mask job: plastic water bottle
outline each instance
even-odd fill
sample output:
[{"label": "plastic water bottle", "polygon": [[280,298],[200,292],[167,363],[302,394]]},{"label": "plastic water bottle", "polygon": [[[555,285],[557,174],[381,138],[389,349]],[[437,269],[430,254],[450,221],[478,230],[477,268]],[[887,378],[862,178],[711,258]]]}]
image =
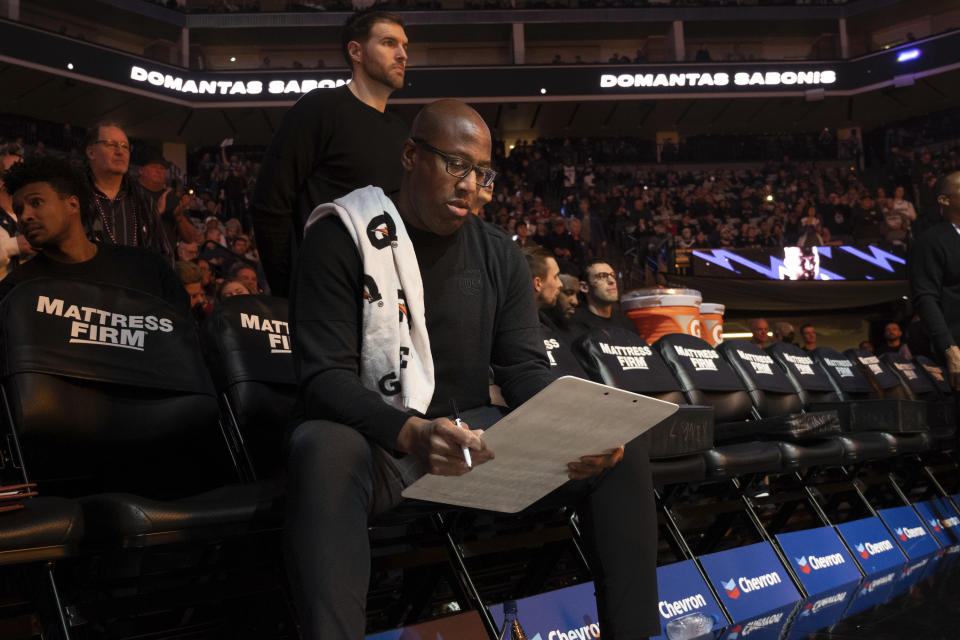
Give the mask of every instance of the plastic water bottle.
[{"label": "plastic water bottle", "polygon": [[666,635],[669,640],[693,640],[698,638],[705,637],[711,632],[714,626],[714,619],[710,616],[700,613],[694,613],[671,620],[666,626]]},{"label": "plastic water bottle", "polygon": [[504,623],[499,635],[499,640],[528,640],[527,636],[517,619],[517,603],[513,600],[504,601],[503,607],[504,613]]}]

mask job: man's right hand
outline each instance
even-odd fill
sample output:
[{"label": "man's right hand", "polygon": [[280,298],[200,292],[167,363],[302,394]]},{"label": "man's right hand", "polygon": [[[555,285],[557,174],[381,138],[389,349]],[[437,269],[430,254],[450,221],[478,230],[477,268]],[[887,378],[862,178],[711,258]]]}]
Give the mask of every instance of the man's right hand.
[{"label": "man's right hand", "polygon": [[399,451],[415,456],[423,462],[430,474],[456,476],[465,474],[470,470],[464,459],[462,447],[466,446],[470,449],[473,466],[482,464],[494,458],[494,454],[480,437],[482,430],[470,430],[464,422],[461,428],[447,418],[438,418],[433,420],[411,417],[404,424],[398,436],[396,446]]},{"label": "man's right hand", "polygon": [[946,350],[947,366],[950,384],[954,390],[960,390],[960,347],[953,345]]}]

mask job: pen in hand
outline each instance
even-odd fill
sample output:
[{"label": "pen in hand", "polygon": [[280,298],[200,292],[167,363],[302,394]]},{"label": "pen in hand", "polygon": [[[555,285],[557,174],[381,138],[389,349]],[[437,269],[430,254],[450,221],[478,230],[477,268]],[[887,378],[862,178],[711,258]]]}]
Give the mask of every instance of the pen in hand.
[{"label": "pen in hand", "polygon": [[[457,427],[461,427],[463,426],[455,399],[451,399],[451,405],[454,416],[454,421]],[[463,455],[468,468],[472,470],[472,461],[468,446],[462,446]]]}]

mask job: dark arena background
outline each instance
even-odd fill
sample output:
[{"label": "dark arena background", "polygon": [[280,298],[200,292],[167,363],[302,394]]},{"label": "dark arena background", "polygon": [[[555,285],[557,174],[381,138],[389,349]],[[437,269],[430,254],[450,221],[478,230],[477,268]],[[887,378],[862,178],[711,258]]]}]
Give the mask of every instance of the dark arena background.
[{"label": "dark arena background", "polygon": [[[955,388],[960,378],[960,250],[940,252],[960,226],[960,3],[956,0],[386,0],[371,7],[401,16],[409,43],[402,85],[390,94],[385,113],[408,129],[423,106],[450,97],[475,108],[491,131],[493,171],[482,207],[473,210],[505,243],[543,247],[564,285],[549,301],[530,262],[538,309],[561,317],[532,358],[572,376],[680,405],[638,441],[649,458],[655,503],[656,605],[662,639],[954,640],[960,637],[960,489]],[[171,216],[166,272],[191,300],[189,315],[155,294],[56,271],[0,290],[0,639],[283,639],[346,637],[333,630],[307,636],[289,552],[290,435],[320,389],[303,381],[297,321],[267,261],[278,257],[263,238],[255,203],[263,179],[304,180],[269,170],[271,153],[314,131],[283,126],[298,99],[339,90],[352,79],[339,43],[346,20],[372,0],[0,0],[0,157],[4,168],[45,158],[62,160],[98,187],[97,148],[130,157],[123,184],[161,194],[152,215]],[[370,560],[365,635],[375,640],[579,640],[613,637],[596,602],[586,520],[572,504],[507,513],[409,501],[368,521]],[[56,253],[40,245],[30,199],[1,193],[0,274],[10,281]],[[601,284],[611,285],[620,325],[574,333],[565,320],[598,313]],[[451,288],[471,297],[485,286],[479,270],[450,278]],[[505,404],[495,366],[489,375],[492,404]],[[370,279],[362,295],[372,305],[388,292]],[[397,229],[383,225],[376,240],[397,246]],[[620,511],[645,508],[647,496],[627,496]],[[387,152],[374,144],[346,152],[377,157]],[[489,342],[463,333],[462,349]],[[400,290],[401,325],[409,311]]]}]

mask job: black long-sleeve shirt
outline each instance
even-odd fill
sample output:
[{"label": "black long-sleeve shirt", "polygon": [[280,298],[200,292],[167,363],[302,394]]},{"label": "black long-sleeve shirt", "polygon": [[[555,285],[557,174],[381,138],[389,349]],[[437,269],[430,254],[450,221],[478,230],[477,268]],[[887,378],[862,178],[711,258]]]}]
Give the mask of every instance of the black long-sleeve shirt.
[{"label": "black long-sleeve shirt", "polygon": [[[450,399],[455,399],[461,410],[489,404],[489,368],[510,406],[520,405],[552,381],[540,333],[529,270],[520,252],[503,232],[471,215],[460,230],[449,236],[439,236],[407,227],[416,252],[424,288],[426,322],[435,369],[435,390],[426,418],[450,415]],[[321,418],[348,424],[391,451],[400,430],[410,415],[383,402],[377,392],[364,388],[359,377],[364,285],[362,261],[353,241],[338,218],[331,216],[314,223],[304,240],[291,297],[293,352],[299,380],[299,409],[308,419]]]},{"label": "black long-sleeve shirt", "polygon": [[108,244],[99,244],[95,255],[87,261],[78,263],[65,263],[52,260],[41,252],[14,271],[0,282],[0,300],[4,297],[19,283],[43,277],[79,280],[121,286],[152,294],[165,300],[185,315],[189,310],[189,300],[183,285],[167,260],[155,252],[143,248]]},{"label": "black long-sleeve shirt", "polygon": [[912,245],[908,262],[909,275],[913,305],[928,333],[936,357],[942,360],[946,349],[953,345],[960,344],[960,235],[950,222],[941,222],[920,235]]},{"label": "black long-sleeve shirt", "polygon": [[303,96],[286,114],[264,156],[251,203],[251,212],[261,259],[273,295],[286,296],[290,288],[290,280],[305,221],[316,206],[330,202],[358,188],[371,185],[380,187],[388,195],[398,191],[402,174],[400,155],[409,128],[397,115],[380,112],[355,97],[346,85],[336,89],[317,89]]}]

